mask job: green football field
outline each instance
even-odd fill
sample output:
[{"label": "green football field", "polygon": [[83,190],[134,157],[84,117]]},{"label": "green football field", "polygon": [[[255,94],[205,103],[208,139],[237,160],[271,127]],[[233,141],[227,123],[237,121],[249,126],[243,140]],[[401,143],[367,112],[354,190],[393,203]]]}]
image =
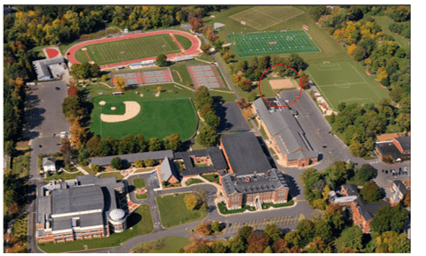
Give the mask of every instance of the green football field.
[{"label": "green football field", "polygon": [[[179,133],[181,141],[187,140],[194,135],[198,124],[198,119],[192,102],[189,98],[183,99],[175,99],[159,100],[155,99],[149,100],[135,100],[133,95],[124,95],[122,96],[98,96],[93,100],[94,108],[91,117],[92,124],[90,126],[91,131],[95,134],[105,138],[112,136],[118,139],[129,134],[142,134],[147,140],[152,137],[157,137],[161,139],[174,133]],[[126,110],[123,101],[136,101],[141,107],[140,111],[137,116],[126,121],[111,123],[101,121],[100,114],[113,114],[117,115],[124,114]],[[106,102],[104,106],[99,105],[100,100]],[[113,112],[110,107],[117,107]]]},{"label": "green football field", "polygon": [[310,64],[307,73],[330,106],[335,110],[337,110],[337,105],[342,102],[345,102],[349,104],[354,103],[366,104],[367,103],[378,103],[383,98],[388,96],[387,90],[380,87],[378,83],[374,81],[374,79],[366,74],[361,72],[349,62],[327,62],[323,63]]},{"label": "green football field", "polygon": [[243,25],[252,27],[258,30],[264,30],[270,27],[290,19],[295,17],[304,13],[302,10],[289,6],[258,6],[239,12],[228,17],[239,22]]},{"label": "green football field", "polygon": [[304,53],[313,53],[321,51],[304,30],[296,30],[294,31],[286,31],[253,33],[233,34],[228,34],[227,36],[229,40],[233,45],[239,57],[245,57],[260,56],[272,54],[281,54]]},{"label": "green football field", "polygon": [[[180,48],[172,39],[169,34],[161,34],[152,36],[142,37],[131,39],[127,39],[111,42],[95,44],[86,46],[88,54],[92,61],[96,62],[98,65],[102,65],[143,58],[156,56],[160,54],[171,54],[180,52]],[[75,56],[78,61],[82,63],[87,62],[88,59],[83,49],[78,49]]]}]

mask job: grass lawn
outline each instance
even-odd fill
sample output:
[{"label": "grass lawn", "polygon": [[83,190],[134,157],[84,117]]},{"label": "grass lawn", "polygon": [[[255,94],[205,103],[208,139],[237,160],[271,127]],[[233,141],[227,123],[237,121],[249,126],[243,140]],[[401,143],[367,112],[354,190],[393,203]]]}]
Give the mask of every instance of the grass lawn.
[{"label": "grass lawn", "polygon": [[147,167],[145,168],[141,168],[136,170],[134,173],[140,173],[147,172],[151,171],[155,169],[155,167]]},{"label": "grass lawn", "polygon": [[350,61],[340,62],[333,62],[333,61],[328,64],[320,63],[311,64],[307,71],[308,74],[331,107],[336,111],[338,103],[345,102],[349,104],[354,103],[366,104],[367,103],[378,103],[383,98],[388,97],[388,90],[381,88],[378,83],[364,72],[360,72]]},{"label": "grass lawn", "polygon": [[127,228],[124,232],[120,233],[112,233],[109,237],[101,238],[96,238],[88,240],[79,240],[63,243],[54,244],[53,242],[49,243],[42,243],[38,244],[39,248],[44,251],[50,253],[59,253],[75,251],[81,251],[85,250],[83,245],[87,245],[88,250],[94,249],[115,247],[119,246],[126,241],[131,238],[137,236],[151,233],[154,229],[153,222],[151,214],[150,206],[147,204],[143,204],[127,218]]},{"label": "grass lawn", "polygon": [[79,171],[71,174],[69,173],[64,172],[60,172],[59,174],[54,173],[44,179],[45,181],[56,180],[62,179],[63,180],[71,180],[76,179],[76,177],[83,174],[83,173]]},{"label": "grass lawn", "polygon": [[178,62],[174,64],[169,67],[173,77],[173,80],[178,83],[186,86],[190,88],[195,90],[190,76],[186,67],[186,66],[199,64],[202,65],[206,64],[206,63],[199,61],[195,60],[191,60],[191,61]]},{"label": "grass lawn", "polygon": [[257,119],[255,117],[253,120],[256,125],[257,128],[259,128],[259,124]]},{"label": "grass lawn", "polygon": [[16,221],[12,227],[12,233],[19,239],[21,239],[26,240],[28,228],[28,214],[24,214]]},{"label": "grass lawn", "polygon": [[[17,174],[22,178],[23,177],[27,176],[29,173],[30,160],[31,150],[30,146],[24,146],[22,147],[16,147],[15,154],[12,161],[12,173]],[[7,161],[8,163],[11,161]]]},{"label": "grass lawn", "polygon": [[294,203],[293,199],[289,200],[288,202],[279,204],[268,203],[264,203],[262,206],[263,209],[266,209],[272,206],[273,208],[277,208],[290,206],[294,205]]},{"label": "grass lawn", "polygon": [[247,210],[251,211],[255,211],[257,210],[253,207],[247,205],[240,209],[230,210],[227,209],[225,205],[221,202],[217,204],[219,210],[221,214],[225,214],[226,215],[228,214],[241,213]]},{"label": "grass lawn", "polygon": [[269,139],[265,131],[263,126],[261,126],[259,130],[261,134],[264,139],[264,140],[268,140]]},{"label": "grass lawn", "polygon": [[[139,188],[144,188],[146,187],[144,178],[138,178],[133,180],[133,184],[136,189]],[[146,194],[138,195],[136,193],[136,199],[143,200],[148,198],[148,193],[144,193]]]},{"label": "grass lawn", "polygon": [[[129,94],[121,96],[98,96],[93,100],[94,108],[92,112],[90,129],[97,135],[101,135],[103,139],[112,136],[118,139],[128,134],[143,134],[147,140],[153,137],[157,137],[161,139],[174,133],[178,133],[182,141],[188,140],[195,132],[197,126],[198,120],[192,101],[188,98],[184,99],[164,100],[159,99],[155,100],[141,100],[140,96],[136,94]],[[108,123],[101,121],[100,114],[105,112],[104,107],[100,106],[98,102],[104,100],[108,104],[107,109],[117,103],[118,107],[124,101],[135,101],[142,107],[137,116],[129,120],[120,122]]]},{"label": "grass lawn", "polygon": [[[94,44],[86,46],[88,55],[90,56],[91,60],[96,62],[97,64],[102,65],[124,61],[156,56],[159,54],[168,54],[180,52],[180,49],[168,34],[163,34],[146,37],[142,37],[124,40]],[[83,58],[85,54],[82,49],[77,50],[75,57],[78,61],[83,62],[87,61],[87,57]]]},{"label": "grass lawn", "polygon": [[160,195],[156,197],[159,212],[162,225],[164,228],[168,228],[182,224],[195,221],[200,220],[206,217],[207,213],[199,210],[188,210],[185,204],[184,200],[185,194],[194,194],[192,193],[181,193],[183,194],[171,195]]},{"label": "grass lawn", "polygon": [[116,177],[116,181],[121,181],[124,177],[119,173],[121,172],[105,172],[107,173],[103,173],[98,176],[103,177],[110,177],[114,176]]},{"label": "grass lawn", "polygon": [[188,186],[194,184],[204,183],[204,181],[199,179],[193,178],[189,178],[191,179],[187,180],[185,184]]},{"label": "grass lawn", "polygon": [[177,250],[184,247],[190,243],[189,239],[184,237],[169,236],[161,239],[154,240],[143,243],[137,245],[131,249],[131,252],[140,253],[176,253]]},{"label": "grass lawn", "polygon": [[405,24],[403,23],[407,23],[410,21],[400,22],[394,22],[390,17],[386,15],[387,16],[373,16],[376,22],[380,25],[382,29],[385,34],[393,36],[395,40],[405,51],[409,51],[410,49],[410,38],[406,38],[389,30],[389,25],[392,23],[400,23]]},{"label": "grass lawn", "polygon": [[174,36],[184,49],[187,50],[192,46],[191,40],[188,38],[187,37],[175,34]]},{"label": "grass lawn", "polygon": [[272,154],[276,154],[275,150],[273,148],[269,147],[269,151],[270,150]]},{"label": "grass lawn", "polygon": [[206,174],[201,176],[203,177],[209,181],[215,183],[219,184],[219,176],[216,174]]}]

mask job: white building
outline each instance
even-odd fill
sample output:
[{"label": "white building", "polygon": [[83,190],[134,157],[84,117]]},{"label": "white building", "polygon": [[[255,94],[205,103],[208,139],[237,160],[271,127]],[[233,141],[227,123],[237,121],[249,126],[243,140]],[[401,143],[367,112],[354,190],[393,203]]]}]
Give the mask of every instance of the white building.
[{"label": "white building", "polygon": [[46,157],[42,159],[42,163],[44,172],[51,171],[56,171],[55,158],[56,157]]}]

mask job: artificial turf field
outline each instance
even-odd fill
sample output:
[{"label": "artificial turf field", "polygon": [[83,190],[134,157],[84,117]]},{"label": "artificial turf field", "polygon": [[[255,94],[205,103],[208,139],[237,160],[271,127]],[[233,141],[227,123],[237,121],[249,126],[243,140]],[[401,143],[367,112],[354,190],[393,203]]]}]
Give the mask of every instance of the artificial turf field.
[{"label": "artificial turf field", "polygon": [[332,62],[328,63],[323,63],[311,64],[307,70],[308,74],[328,103],[334,110],[337,110],[337,105],[342,102],[345,102],[349,104],[354,103],[366,104],[367,103],[378,103],[383,97],[388,97],[387,90],[380,87],[376,81],[376,83],[372,82],[366,74],[361,73],[349,62]]},{"label": "artificial turf field", "polygon": [[286,20],[288,20],[304,13],[302,10],[289,6],[257,6],[252,8],[245,10],[229,16],[229,18],[233,19],[247,26],[249,26],[258,30],[263,30],[280,23]]},{"label": "artificial turf field", "polygon": [[[136,38],[96,44],[86,46],[89,57],[99,65],[102,65],[143,58],[148,57],[156,56],[159,54],[171,54],[180,52],[180,48],[167,33],[158,35]],[[83,50],[79,49],[75,55],[76,58],[79,62],[84,63],[88,61],[87,57]]]},{"label": "artificial turf field", "polygon": [[[188,140],[196,131],[198,120],[192,101],[188,98],[184,99],[150,100],[134,100],[134,95],[124,95],[120,96],[98,96],[93,100],[94,108],[91,117],[92,124],[90,126],[91,131],[95,134],[105,138],[112,136],[118,139],[129,134],[142,134],[148,140],[152,137],[157,137],[161,139],[174,133],[179,133],[181,141]],[[139,114],[135,117],[127,121],[112,123],[108,123],[101,121],[100,114],[123,114],[125,111],[123,101],[137,101],[141,107]],[[97,103],[103,100],[107,102],[103,107]],[[114,111],[109,110],[113,106],[118,108]]]},{"label": "artificial turf field", "polygon": [[245,57],[260,56],[274,54],[308,53],[313,53],[321,51],[304,30],[294,30],[296,31],[264,32],[253,33],[233,34],[228,34],[227,36],[229,40],[233,45],[239,57]]}]

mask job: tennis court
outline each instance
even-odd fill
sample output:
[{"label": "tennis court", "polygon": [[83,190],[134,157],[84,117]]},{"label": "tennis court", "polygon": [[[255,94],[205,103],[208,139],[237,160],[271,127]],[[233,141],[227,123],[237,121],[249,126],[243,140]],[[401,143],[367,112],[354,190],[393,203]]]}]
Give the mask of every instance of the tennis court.
[{"label": "tennis court", "polygon": [[194,84],[195,88],[199,88],[199,86],[204,86],[210,89],[224,87],[223,81],[222,80],[215,66],[213,65],[193,65],[191,66],[187,66],[188,71]]},{"label": "tennis court", "polygon": [[229,40],[233,45],[239,57],[247,57],[260,56],[272,54],[281,54],[304,53],[313,53],[321,51],[317,45],[313,42],[307,33],[303,30],[296,30],[294,31],[284,31],[274,32],[276,31],[236,34],[228,34],[227,36]]}]

